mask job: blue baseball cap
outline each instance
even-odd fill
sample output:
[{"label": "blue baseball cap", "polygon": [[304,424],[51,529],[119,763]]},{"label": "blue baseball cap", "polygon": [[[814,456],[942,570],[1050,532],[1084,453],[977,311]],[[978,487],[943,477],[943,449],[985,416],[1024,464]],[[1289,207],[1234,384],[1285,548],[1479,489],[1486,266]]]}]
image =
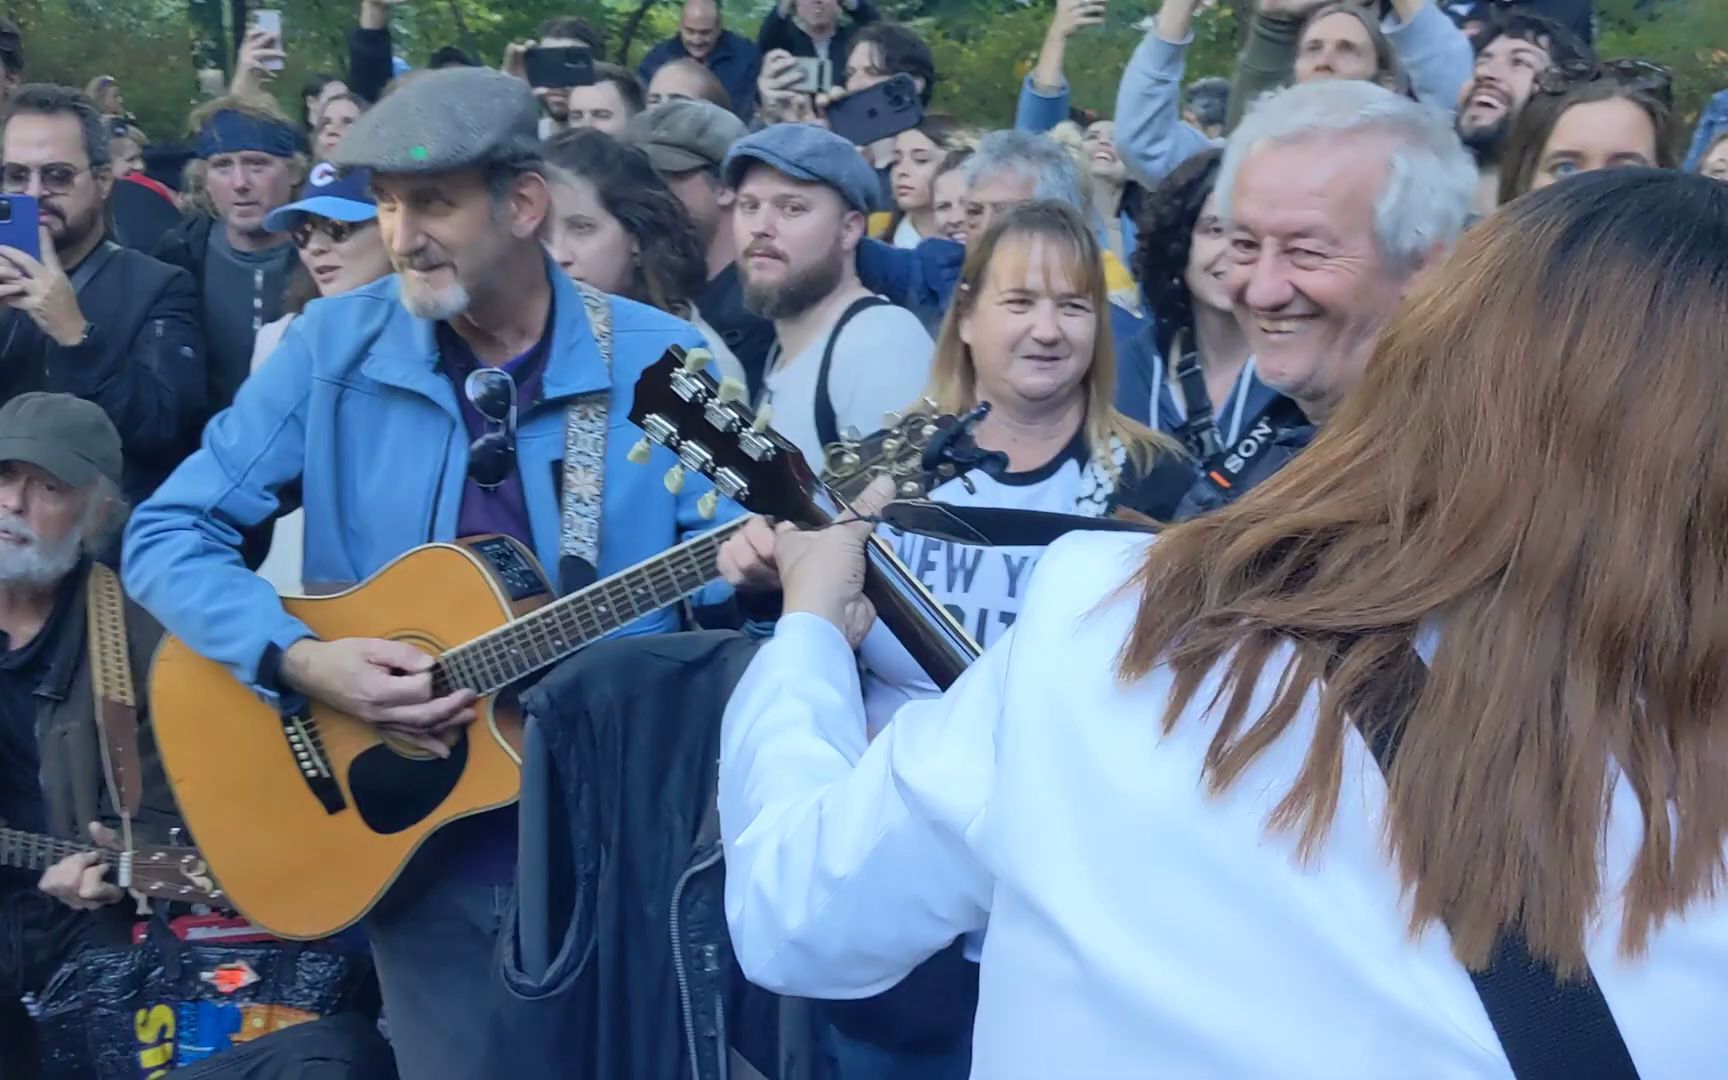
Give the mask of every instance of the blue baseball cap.
[{"label": "blue baseball cap", "polygon": [[314,167],[301,191],[301,198],[297,201],[274,210],[265,218],[265,228],[272,232],[287,232],[309,215],[350,223],[370,220],[376,217],[377,209],[370,187],[370,172],[362,168],[341,170],[327,161]]}]

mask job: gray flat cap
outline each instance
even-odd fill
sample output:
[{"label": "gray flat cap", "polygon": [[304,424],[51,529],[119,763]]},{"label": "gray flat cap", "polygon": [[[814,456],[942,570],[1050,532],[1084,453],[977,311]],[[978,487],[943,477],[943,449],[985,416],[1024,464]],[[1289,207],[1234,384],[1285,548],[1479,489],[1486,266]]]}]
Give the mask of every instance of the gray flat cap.
[{"label": "gray flat cap", "polygon": [[701,168],[719,168],[733,144],[746,136],[747,129],[742,120],[729,111],[707,101],[671,100],[655,106],[632,119],[628,131],[628,138],[646,152],[656,169],[663,173],[679,174]]},{"label": "gray flat cap", "polygon": [[410,75],[351,126],[331,159],[339,167],[367,167],[375,173],[431,173],[503,162],[539,159],[538,109],[526,82],[492,69],[460,67],[422,72]]},{"label": "gray flat cap", "polygon": [[835,188],[853,209],[868,214],[881,202],[881,185],[877,174],[865,160],[857,146],[828,130],[811,124],[783,123],[771,126],[751,134],[734,144],[723,166],[723,179],[728,187],[737,187],[752,161],[760,161],[797,180],[820,183]]}]

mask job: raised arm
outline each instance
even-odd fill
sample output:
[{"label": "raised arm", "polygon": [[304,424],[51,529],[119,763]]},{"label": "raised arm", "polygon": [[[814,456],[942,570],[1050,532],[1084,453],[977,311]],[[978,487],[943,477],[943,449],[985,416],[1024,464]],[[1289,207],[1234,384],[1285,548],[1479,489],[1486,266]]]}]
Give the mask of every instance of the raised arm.
[{"label": "raised arm", "polygon": [[1069,109],[1068,85],[1064,73],[1066,46],[1073,33],[1084,27],[1100,25],[1107,9],[1103,0],[1058,0],[1034,69],[1026,78],[1021,89],[1015,123],[1017,129],[1036,133],[1046,131],[1067,118]]},{"label": "raised arm", "polygon": [[1181,121],[1180,103],[1185,51],[1192,40],[1191,27],[1196,0],[1167,0],[1158,13],[1155,27],[1137,47],[1126,68],[1118,88],[1115,140],[1118,152],[1136,179],[1149,186],[1154,186],[1186,159],[1214,145],[1203,133]]}]

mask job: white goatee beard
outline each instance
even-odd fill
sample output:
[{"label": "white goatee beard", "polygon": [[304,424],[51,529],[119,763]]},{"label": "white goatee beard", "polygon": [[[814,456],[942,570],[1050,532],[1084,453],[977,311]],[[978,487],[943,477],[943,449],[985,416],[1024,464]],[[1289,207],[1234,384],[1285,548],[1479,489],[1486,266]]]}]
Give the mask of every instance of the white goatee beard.
[{"label": "white goatee beard", "polygon": [[34,531],[20,519],[10,514],[0,514],[0,527],[27,537],[30,542],[26,545],[14,548],[10,545],[0,546],[0,583],[33,588],[48,588],[58,583],[75,567],[82,553],[84,530],[82,524],[52,546],[45,546]]},{"label": "white goatee beard", "polygon": [[418,318],[440,321],[447,321],[466,313],[471,303],[471,296],[460,283],[454,283],[442,289],[433,289],[414,284],[407,276],[401,278],[400,298],[405,309]]}]

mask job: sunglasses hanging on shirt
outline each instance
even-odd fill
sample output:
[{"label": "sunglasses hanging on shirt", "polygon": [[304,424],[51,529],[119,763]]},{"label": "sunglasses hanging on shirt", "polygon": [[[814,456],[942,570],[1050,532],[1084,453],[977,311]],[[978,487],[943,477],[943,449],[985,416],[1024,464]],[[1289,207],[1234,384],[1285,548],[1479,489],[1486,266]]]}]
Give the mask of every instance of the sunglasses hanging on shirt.
[{"label": "sunglasses hanging on shirt", "polygon": [[481,367],[469,373],[464,382],[464,392],[469,404],[487,421],[488,431],[472,442],[469,449],[468,478],[483,490],[494,490],[506,480],[515,464],[518,395],[515,379],[501,368]]}]

